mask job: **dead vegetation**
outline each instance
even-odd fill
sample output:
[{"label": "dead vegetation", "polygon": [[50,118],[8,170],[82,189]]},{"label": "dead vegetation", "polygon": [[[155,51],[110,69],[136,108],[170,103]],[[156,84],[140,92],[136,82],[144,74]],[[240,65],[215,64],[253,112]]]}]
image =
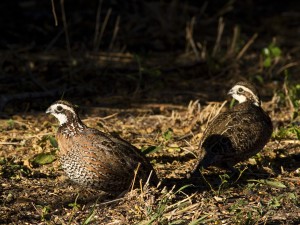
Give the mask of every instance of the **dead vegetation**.
[{"label": "dead vegetation", "polygon": [[[88,125],[109,132],[117,132],[132,143],[145,151],[153,146],[152,152],[148,154],[162,182],[158,188],[146,188],[133,190],[124,196],[113,200],[103,194],[91,190],[85,191],[81,188],[65,180],[57,160],[45,165],[35,165],[32,161],[37,154],[56,152],[52,138],[56,128],[53,118],[46,118],[44,114],[39,114],[34,117],[27,115],[22,118],[13,116],[10,121],[2,120],[1,157],[1,199],[2,207],[1,220],[10,223],[17,223],[22,220],[29,223],[72,224],[185,224],[258,223],[275,224],[286,222],[294,223],[299,222],[299,192],[298,188],[300,180],[298,168],[299,142],[294,133],[288,138],[280,139],[274,138],[266,147],[263,152],[240,166],[242,175],[239,180],[231,184],[225,171],[211,170],[204,173],[202,178],[191,183],[185,180],[185,173],[190,170],[195,158],[195,152],[202,131],[208,122],[221,108],[222,104],[211,103],[201,108],[198,102],[192,102],[186,107],[162,109],[159,114],[149,114],[143,112],[129,110],[127,118],[121,115],[127,110],[117,110],[109,117],[100,118],[90,115],[84,120]],[[97,115],[103,113],[98,109]],[[243,166],[248,167],[243,171]],[[275,114],[280,118],[281,114]]]},{"label": "dead vegetation", "polygon": [[[1,43],[0,106],[1,113],[0,128],[0,223],[7,224],[209,224],[300,224],[299,198],[300,172],[299,157],[300,153],[299,102],[300,90],[297,66],[299,62],[299,39],[290,29],[298,26],[293,23],[283,24],[300,16],[291,10],[292,6],[276,2],[273,14],[266,12],[263,19],[253,6],[255,1],[247,1],[246,6],[234,1],[213,5],[206,1],[196,4],[173,1],[165,3],[155,1],[139,3],[128,1],[108,4],[100,0],[92,3],[92,10],[80,1],[72,6],[62,0],[58,2],[52,1],[59,30],[55,32],[54,25],[37,24],[34,19],[36,14],[29,10],[38,8],[44,21],[53,20],[51,5],[34,1],[19,3],[19,10],[29,12],[26,16],[28,25],[18,31],[12,29],[14,23],[23,24],[18,21],[6,23],[4,29],[11,31],[5,34]],[[54,136],[57,127],[55,119],[46,116],[43,112],[51,103],[60,98],[64,98],[80,105],[82,118],[86,124],[106,132],[116,133],[142,150],[152,162],[161,180],[160,186],[136,189],[115,199],[94,190],[86,190],[67,181],[56,157],[57,145]],[[226,171],[211,168],[203,172],[203,176],[191,181],[185,179],[185,174],[194,166],[196,150],[203,131],[212,118],[232,104],[225,94],[234,82],[245,79],[251,80],[260,88],[264,108],[272,118],[275,129],[271,140],[261,153],[237,166],[241,173],[237,180],[231,181]],[[39,39],[32,42],[30,35],[18,38],[23,29],[30,29]],[[261,3],[261,10],[266,10],[270,3]],[[85,16],[78,12],[80,6]]]}]

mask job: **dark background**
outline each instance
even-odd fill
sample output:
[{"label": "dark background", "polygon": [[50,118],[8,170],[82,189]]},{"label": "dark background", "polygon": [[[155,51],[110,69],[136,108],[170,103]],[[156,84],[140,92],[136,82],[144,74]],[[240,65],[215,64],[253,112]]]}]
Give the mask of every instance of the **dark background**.
[{"label": "dark background", "polygon": [[[240,1],[88,1],[53,1],[57,18],[57,27],[53,16],[51,1],[2,1],[0,8],[1,12],[0,61],[0,108],[3,116],[17,112],[42,111],[55,100],[62,98],[87,106],[131,107],[135,104],[148,103],[161,103],[186,104],[191,100],[200,99],[201,102],[225,100],[227,91],[233,83],[243,79],[251,80],[261,89],[263,100],[268,101],[275,92],[280,90],[287,75],[290,81],[295,83],[299,81],[298,75],[300,18],[299,3],[295,1],[256,1],[252,0]],[[271,68],[262,67],[263,56],[262,51],[272,43],[279,47],[282,52],[281,57],[273,62]],[[194,17],[193,36],[194,43],[201,43],[202,49],[198,46],[199,52],[205,52],[204,56],[196,57],[186,37],[186,30]],[[216,43],[220,18],[223,18],[224,28],[217,51],[213,53]],[[257,37],[241,58],[236,57],[240,51],[256,33]],[[99,30],[103,29],[103,35],[98,44],[94,43],[96,22],[99,21]],[[233,52],[229,50],[235,26],[239,32]],[[101,4],[100,18],[96,19],[98,5]],[[110,15],[104,28],[105,17],[110,10]],[[62,11],[65,11],[66,27],[63,22]],[[118,23],[118,32],[113,37]]]}]

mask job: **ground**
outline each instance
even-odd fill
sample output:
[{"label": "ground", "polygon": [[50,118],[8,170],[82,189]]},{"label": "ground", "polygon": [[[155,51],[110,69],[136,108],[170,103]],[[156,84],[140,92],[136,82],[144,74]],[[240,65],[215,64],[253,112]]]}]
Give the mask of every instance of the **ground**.
[{"label": "ground", "polygon": [[[55,27],[51,5],[34,1],[29,1],[16,4],[2,2],[3,30],[8,31],[1,37],[0,132],[0,224],[7,224],[300,224],[299,190],[300,180],[300,155],[299,102],[300,90],[297,66],[300,58],[298,34],[300,30],[298,4],[275,1],[273,7],[263,1],[257,6],[254,1],[237,2],[227,1],[213,5],[207,2],[193,3],[145,1],[141,3],[131,2],[125,3],[116,1],[99,7],[97,0],[87,7],[83,0],[73,5],[65,3],[67,29],[64,23],[60,2],[54,2],[59,27]],[[106,132],[116,133],[140,149],[145,151],[161,181],[158,187],[137,188],[115,199],[100,191],[83,188],[69,181],[62,170],[57,155],[58,150],[54,135],[58,125],[56,119],[43,113],[51,103],[60,98],[67,99],[79,106],[80,116],[87,125]],[[271,140],[259,154],[237,165],[240,175],[236,180],[230,180],[228,171],[211,167],[203,171],[202,177],[189,180],[185,178],[196,160],[197,148],[204,130],[214,116],[230,107],[231,100],[226,94],[232,85],[239,80],[250,80],[258,87],[263,101],[263,107],[272,119],[274,130]],[[97,14],[102,11],[99,25],[95,22]],[[102,32],[93,32],[97,26]],[[110,17],[104,26],[105,16]]]}]

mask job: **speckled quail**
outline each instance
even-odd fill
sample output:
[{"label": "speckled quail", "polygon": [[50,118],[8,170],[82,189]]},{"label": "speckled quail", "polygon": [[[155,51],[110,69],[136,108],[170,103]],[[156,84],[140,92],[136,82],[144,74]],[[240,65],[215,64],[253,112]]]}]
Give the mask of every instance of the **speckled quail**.
[{"label": "speckled quail", "polygon": [[135,147],[126,141],[122,139],[86,126],[80,119],[74,106],[70,103],[66,101],[59,100],[51,105],[45,113],[50,113],[58,119],[59,125],[56,136],[60,150],[59,155],[60,161],[63,169],[67,175],[71,180],[84,186],[90,187],[114,194],[121,193],[129,189],[135,177],[137,185],[141,179],[144,185],[150,176],[150,183],[155,185],[158,181],[156,174],[147,158]]},{"label": "speckled quail", "polygon": [[233,166],[238,163],[251,157],[260,151],[270,139],[273,129],[271,119],[261,107],[261,101],[257,90],[254,85],[248,82],[237,82],[228,93],[230,95],[240,103],[235,105],[232,109],[217,115],[204,131],[198,150],[198,160],[190,175],[198,174],[201,167],[206,168],[210,166],[214,166],[235,171]]}]

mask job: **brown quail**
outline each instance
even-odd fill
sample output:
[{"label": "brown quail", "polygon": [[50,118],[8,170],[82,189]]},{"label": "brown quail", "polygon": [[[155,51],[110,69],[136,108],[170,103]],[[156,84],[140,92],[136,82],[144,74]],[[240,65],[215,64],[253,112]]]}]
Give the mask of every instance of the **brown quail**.
[{"label": "brown quail", "polygon": [[259,97],[257,89],[251,83],[245,82],[237,82],[228,93],[230,95],[240,103],[238,104],[228,111],[220,114],[213,119],[204,132],[198,150],[198,160],[192,171],[191,175],[198,174],[201,167],[206,168],[210,166],[215,166],[221,168],[229,169],[233,171],[235,170],[233,166],[238,163],[251,157],[260,151],[270,139],[273,129],[271,119],[261,107],[261,101]]},{"label": "brown quail", "polygon": [[[129,143],[122,139],[86,126],[80,119],[74,106],[70,102],[59,100],[51,105],[45,113],[50,113],[58,119],[59,125],[56,136],[60,150],[59,155],[60,161],[63,169],[69,178],[73,181],[81,185],[101,190],[109,193],[116,194],[121,193],[129,189],[135,177],[136,185],[141,180],[144,185],[150,176],[150,184],[157,185],[158,179],[152,166],[148,160],[142,154],[138,149]],[[135,176],[135,171],[138,174]]]}]

